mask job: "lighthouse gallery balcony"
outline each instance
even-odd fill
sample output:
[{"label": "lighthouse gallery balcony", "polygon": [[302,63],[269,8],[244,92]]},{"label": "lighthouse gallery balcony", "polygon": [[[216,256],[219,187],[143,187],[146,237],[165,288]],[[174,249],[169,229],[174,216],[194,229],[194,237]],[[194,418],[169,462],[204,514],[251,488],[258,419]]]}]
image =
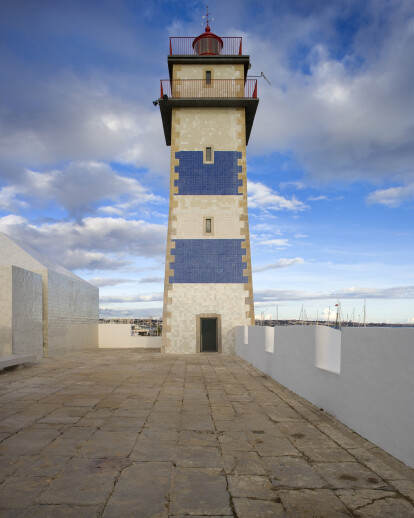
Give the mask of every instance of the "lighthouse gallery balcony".
[{"label": "lighthouse gallery balcony", "polygon": [[165,98],[164,96],[175,99],[192,98],[190,99],[203,98],[257,98],[257,79],[211,79],[209,82],[204,79],[176,79],[174,80],[164,79],[160,81],[160,98]]}]

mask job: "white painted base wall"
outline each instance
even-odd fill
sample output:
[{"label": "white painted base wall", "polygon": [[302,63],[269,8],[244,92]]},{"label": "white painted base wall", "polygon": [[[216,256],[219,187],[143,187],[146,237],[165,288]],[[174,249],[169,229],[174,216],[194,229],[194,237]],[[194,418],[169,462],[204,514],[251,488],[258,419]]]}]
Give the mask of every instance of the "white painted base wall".
[{"label": "white painted base wall", "polygon": [[279,326],[274,328],[238,326],[236,330],[236,354],[291,390],[326,411],[363,436],[409,466],[414,468],[414,328],[344,328],[340,331],[324,326]]},{"label": "white painted base wall", "polygon": [[[236,323],[242,325],[250,323],[251,319],[246,316],[250,306],[244,302],[249,295],[245,284],[237,283],[210,283],[206,284],[200,283],[174,283],[168,291],[170,300],[168,307],[171,314],[166,320],[165,333],[166,343],[165,352],[176,354],[195,354],[197,350],[197,315],[221,315],[221,340],[222,352],[228,354],[235,354],[235,344],[233,327]],[[171,330],[166,330],[169,323]]]},{"label": "white painted base wall", "polygon": [[161,336],[131,336],[131,324],[99,324],[99,348],[161,348]]}]

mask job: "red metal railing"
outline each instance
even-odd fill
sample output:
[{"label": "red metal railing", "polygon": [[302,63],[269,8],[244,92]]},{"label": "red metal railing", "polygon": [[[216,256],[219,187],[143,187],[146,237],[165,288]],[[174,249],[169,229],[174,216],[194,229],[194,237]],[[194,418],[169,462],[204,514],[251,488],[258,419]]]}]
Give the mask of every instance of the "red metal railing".
[{"label": "red metal railing", "polygon": [[[192,45],[196,37],[170,37],[170,46],[169,51],[170,55],[196,55],[195,51]],[[222,39],[223,43],[223,47],[220,52],[220,55],[242,55],[242,37],[224,37],[220,39]]]},{"label": "red metal railing", "polygon": [[257,80],[255,79],[223,79],[211,79],[209,84],[205,79],[178,79],[171,81],[166,79],[160,81],[161,85],[161,98],[166,95],[170,98],[257,98]]}]

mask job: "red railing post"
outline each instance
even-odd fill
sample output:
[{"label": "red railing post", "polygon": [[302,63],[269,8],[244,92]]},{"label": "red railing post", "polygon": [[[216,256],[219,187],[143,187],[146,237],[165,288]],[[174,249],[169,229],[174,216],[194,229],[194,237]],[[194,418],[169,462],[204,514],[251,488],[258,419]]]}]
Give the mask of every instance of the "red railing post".
[{"label": "red railing post", "polygon": [[161,79],[160,84],[160,98],[163,98],[163,82]]},{"label": "red railing post", "polygon": [[170,55],[172,55],[172,45],[171,38],[172,40],[171,36],[169,39],[170,47]]},{"label": "red railing post", "polygon": [[253,97],[252,95],[253,98],[257,98],[257,80],[255,80],[255,85],[253,93]]},{"label": "red railing post", "polygon": [[240,38],[239,53],[239,55],[242,55],[242,38]]}]

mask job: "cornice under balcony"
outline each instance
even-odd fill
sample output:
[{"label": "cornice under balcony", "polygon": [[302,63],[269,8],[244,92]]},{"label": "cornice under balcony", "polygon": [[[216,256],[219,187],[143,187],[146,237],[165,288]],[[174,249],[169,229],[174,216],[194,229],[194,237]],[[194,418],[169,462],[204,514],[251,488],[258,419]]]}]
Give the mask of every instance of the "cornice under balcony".
[{"label": "cornice under balcony", "polygon": [[257,108],[260,99],[255,98],[171,98],[157,100],[160,108],[166,143],[167,147],[171,145],[171,135],[172,109],[182,107],[198,107],[202,108],[219,107],[243,107],[245,110],[246,146],[248,143]]}]

